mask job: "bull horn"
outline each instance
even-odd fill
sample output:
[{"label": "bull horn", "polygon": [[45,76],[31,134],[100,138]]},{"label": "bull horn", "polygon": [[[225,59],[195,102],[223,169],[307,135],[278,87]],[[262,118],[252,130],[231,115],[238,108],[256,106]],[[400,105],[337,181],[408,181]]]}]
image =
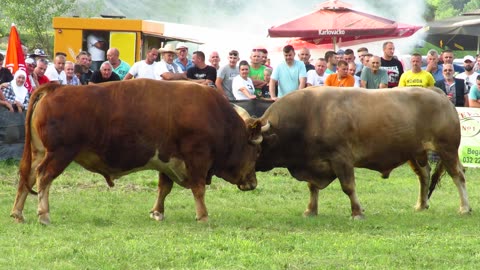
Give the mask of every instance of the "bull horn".
[{"label": "bull horn", "polygon": [[270,128],[270,124],[268,120],[267,123],[261,127],[261,132],[263,133],[269,130]]}]

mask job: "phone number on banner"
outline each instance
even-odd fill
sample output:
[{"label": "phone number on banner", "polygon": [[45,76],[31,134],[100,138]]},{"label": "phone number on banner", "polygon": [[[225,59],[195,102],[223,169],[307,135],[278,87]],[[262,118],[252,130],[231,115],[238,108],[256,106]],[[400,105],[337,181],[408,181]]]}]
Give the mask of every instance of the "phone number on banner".
[{"label": "phone number on banner", "polygon": [[480,147],[466,146],[462,147],[461,146],[460,157],[461,161],[463,165],[467,165],[473,167],[480,167]]}]

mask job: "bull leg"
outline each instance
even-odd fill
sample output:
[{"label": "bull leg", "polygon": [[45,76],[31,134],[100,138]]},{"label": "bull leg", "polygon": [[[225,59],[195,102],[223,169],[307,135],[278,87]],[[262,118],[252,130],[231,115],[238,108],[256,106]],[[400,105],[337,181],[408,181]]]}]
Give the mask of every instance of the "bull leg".
[{"label": "bull leg", "polygon": [[28,188],[32,189],[35,184],[36,168],[44,156],[44,152],[37,152],[32,156],[32,162],[29,169],[30,169],[28,174],[27,179],[23,179],[26,175],[22,173],[20,175],[21,179],[20,179],[18,188],[13,207],[10,216],[14,218],[16,222],[21,223],[25,221],[23,214],[24,205],[29,192]]},{"label": "bull leg", "polygon": [[410,166],[415,173],[418,177],[420,189],[417,201],[415,208],[416,211],[419,211],[424,210],[429,208],[428,201],[428,192],[430,177],[430,167],[427,162],[426,165],[422,167],[419,164],[416,160],[409,160],[408,162]]},{"label": "bull leg", "polygon": [[64,170],[73,160],[75,153],[70,151],[63,150],[59,150],[54,152],[47,152],[45,158],[42,162],[38,167],[37,172],[38,202],[38,209],[37,213],[39,217],[39,221],[41,224],[48,225],[50,224],[49,207],[49,189],[53,180],[64,171]]},{"label": "bull leg", "polygon": [[196,220],[200,222],[207,222],[208,220],[208,214],[207,209],[205,203],[205,185],[203,181],[202,182],[192,188],[192,192],[194,197],[196,209]]},{"label": "bull leg", "polygon": [[159,176],[158,190],[158,194],[157,199],[151,211],[150,212],[150,217],[158,221],[160,221],[164,220],[165,216],[164,215],[164,203],[166,196],[170,193],[173,186],[173,182],[169,177],[162,173],[160,173]]},{"label": "bull leg", "polygon": [[310,191],[310,198],[309,203],[306,210],[305,210],[303,215],[306,217],[317,216],[318,214],[318,202],[319,192],[319,188],[314,185],[315,184],[309,183],[308,182],[308,187]]},{"label": "bull leg", "polygon": [[356,194],[355,185],[356,187],[354,172],[354,167],[350,165],[342,163],[338,163],[332,162],[332,168],[340,181],[343,192],[349,197],[351,203],[352,217],[354,219],[363,219],[364,217],[362,208],[359,200]]},{"label": "bull leg", "polygon": [[467,214],[471,213],[472,209],[470,208],[468,196],[466,189],[466,182],[465,175],[463,169],[463,165],[460,163],[457,152],[452,150],[454,157],[449,157],[445,155],[440,154],[441,158],[446,169],[449,175],[450,175],[458,190],[460,198],[460,205],[459,212],[462,214]]}]

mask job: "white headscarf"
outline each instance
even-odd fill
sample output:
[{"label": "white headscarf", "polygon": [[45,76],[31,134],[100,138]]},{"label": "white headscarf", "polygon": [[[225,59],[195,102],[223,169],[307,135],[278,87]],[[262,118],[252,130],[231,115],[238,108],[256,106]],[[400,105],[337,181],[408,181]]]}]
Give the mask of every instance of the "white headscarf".
[{"label": "white headscarf", "polygon": [[24,79],[27,80],[26,72],[24,70],[18,69],[20,70],[17,70],[14,76],[14,78],[11,82],[11,86],[15,94],[15,100],[23,104],[27,95],[28,91],[24,84],[20,86],[18,86],[16,81],[19,76],[22,75],[26,78]]}]

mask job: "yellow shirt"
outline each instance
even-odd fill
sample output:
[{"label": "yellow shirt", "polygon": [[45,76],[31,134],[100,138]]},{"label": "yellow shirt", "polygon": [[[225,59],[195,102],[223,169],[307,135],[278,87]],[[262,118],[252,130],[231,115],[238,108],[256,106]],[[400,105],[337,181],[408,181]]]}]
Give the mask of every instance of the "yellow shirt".
[{"label": "yellow shirt", "polygon": [[429,87],[434,86],[435,80],[431,73],[424,70],[422,70],[418,73],[414,73],[410,70],[407,71],[401,75],[398,87]]}]

